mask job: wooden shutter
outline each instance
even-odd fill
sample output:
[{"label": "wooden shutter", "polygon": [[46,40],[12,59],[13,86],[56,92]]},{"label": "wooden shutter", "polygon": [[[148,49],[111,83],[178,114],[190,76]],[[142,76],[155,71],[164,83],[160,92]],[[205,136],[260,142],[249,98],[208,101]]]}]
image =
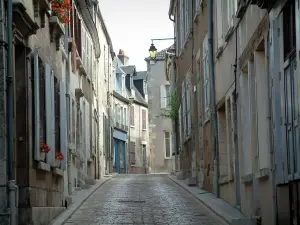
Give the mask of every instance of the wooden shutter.
[{"label": "wooden shutter", "polygon": [[183,47],[184,43],[184,1],[182,0],[180,0],[180,36],[181,46],[181,50],[182,52],[184,45]]},{"label": "wooden shutter", "polygon": [[136,163],[135,148],[135,142],[130,142],[130,146],[131,144],[130,149],[130,165],[135,165]]},{"label": "wooden shutter", "polygon": [[142,129],[146,130],[146,110],[144,109],[142,109]]},{"label": "wooden shutter", "polygon": [[67,122],[66,117],[67,119],[66,108],[66,95],[65,86],[64,82],[60,81],[59,80],[60,86],[60,150],[64,156],[64,160],[61,163],[61,169],[65,170],[66,169],[67,159],[68,155],[67,157]]},{"label": "wooden shutter", "polygon": [[130,125],[133,126],[134,126],[134,107],[132,104],[130,107]]},{"label": "wooden shutter", "polygon": [[38,50],[36,49],[34,53],[34,77],[33,81],[34,101],[34,106],[33,110],[34,118],[34,157],[35,160],[40,160],[40,106],[39,101],[40,103],[39,94],[39,63]]},{"label": "wooden shutter", "polygon": [[182,117],[183,133],[183,139],[182,141],[186,140],[185,139],[185,136],[187,132],[186,117],[186,90],[185,83],[183,80],[182,87]]},{"label": "wooden shutter", "polygon": [[187,134],[190,135],[191,135],[191,83],[189,79],[186,82],[186,94],[187,108],[186,112],[187,120]]},{"label": "wooden shutter", "polygon": [[161,108],[166,108],[166,89],[165,85],[161,85],[160,88],[160,94]]},{"label": "wooden shutter", "polygon": [[55,149],[52,145],[52,110],[53,106],[52,104],[51,79],[51,69],[50,65],[46,63],[45,66],[45,98],[46,124],[46,142],[49,146],[51,150],[47,154],[47,161],[49,164],[53,164],[53,153],[55,150]]}]

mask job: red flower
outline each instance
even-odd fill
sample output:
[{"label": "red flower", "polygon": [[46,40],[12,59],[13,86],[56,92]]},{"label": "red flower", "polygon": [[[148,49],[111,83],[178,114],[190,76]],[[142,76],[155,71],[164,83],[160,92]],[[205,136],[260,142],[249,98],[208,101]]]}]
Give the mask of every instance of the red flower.
[{"label": "red flower", "polygon": [[70,21],[69,16],[69,12],[70,12],[72,7],[69,1],[70,0],[51,0],[52,7],[52,11],[53,15],[58,17],[59,20],[63,23],[69,23]]},{"label": "red flower", "polygon": [[57,151],[56,154],[55,158],[59,160],[63,160],[64,159],[64,155],[60,152]]},{"label": "red flower", "polygon": [[43,152],[48,153],[50,150],[50,148],[46,143],[42,142],[40,144],[40,151]]}]

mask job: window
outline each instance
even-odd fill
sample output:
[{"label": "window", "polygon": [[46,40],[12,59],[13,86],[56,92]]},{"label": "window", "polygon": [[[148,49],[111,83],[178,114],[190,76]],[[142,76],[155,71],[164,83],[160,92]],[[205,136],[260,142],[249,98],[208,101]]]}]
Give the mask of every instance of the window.
[{"label": "window", "polygon": [[117,106],[117,104],[115,104],[114,110],[114,114],[115,122],[119,122],[117,121],[118,119]]},{"label": "window", "polygon": [[178,30],[179,22],[177,18],[177,6],[175,10],[175,16],[176,14],[175,18],[175,22],[174,27],[175,29],[174,30],[175,34],[174,34],[176,45],[176,56],[178,56],[179,44],[179,37]]},{"label": "window", "polygon": [[172,156],[171,151],[171,143],[170,132],[165,132],[165,156],[166,158],[170,158]]},{"label": "window", "polygon": [[128,109],[124,108],[124,125],[127,126],[128,126],[127,117],[127,110]]},{"label": "window", "polygon": [[170,86],[168,85],[165,86],[166,90],[166,106],[169,106],[170,105],[171,95],[170,90]]},{"label": "window", "polygon": [[200,5],[202,4],[200,4],[202,0],[196,0],[196,10],[200,9]]},{"label": "window", "polygon": [[296,46],[296,29],[295,10],[295,1],[289,1],[285,6],[283,12],[283,25],[284,45],[284,58],[285,60],[295,52]]},{"label": "window", "polygon": [[223,3],[222,3],[223,1],[226,2],[227,0],[217,0],[217,11],[216,15],[217,31],[217,48],[220,48],[222,46],[223,42],[223,21],[224,19],[222,13],[223,12],[222,7]]},{"label": "window", "polygon": [[142,109],[142,129],[145,130],[146,130],[146,123],[147,125],[146,120],[146,110],[144,109]]},{"label": "window", "polygon": [[132,126],[136,125],[134,123],[134,107],[132,104],[130,107],[130,125]]},{"label": "window", "polygon": [[205,114],[205,120],[209,120],[210,118],[210,96],[209,77],[209,73],[208,54],[208,45],[207,34],[203,42],[203,64],[202,62],[203,68],[204,87],[204,96]]},{"label": "window", "polygon": [[166,108],[170,103],[170,86],[168,85],[161,85],[160,88],[161,101],[160,105],[161,103],[161,108]]},{"label": "window", "polygon": [[120,107],[120,125],[123,125],[124,121],[123,112],[123,107]]}]

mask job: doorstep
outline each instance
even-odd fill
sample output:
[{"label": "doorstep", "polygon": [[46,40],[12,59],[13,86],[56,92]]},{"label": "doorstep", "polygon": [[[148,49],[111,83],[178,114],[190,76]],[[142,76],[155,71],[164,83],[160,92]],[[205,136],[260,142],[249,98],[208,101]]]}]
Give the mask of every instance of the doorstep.
[{"label": "doorstep", "polygon": [[68,197],[73,199],[72,200],[72,204],[57,217],[53,220],[51,222],[49,225],[60,225],[65,223],[79,208],[85,201],[86,200],[105,183],[110,180],[114,177],[118,175],[116,174],[110,174],[112,175],[107,175],[103,178],[95,181],[95,185],[91,185],[89,189],[83,189],[76,191],[73,192],[71,196]]},{"label": "doorstep", "polygon": [[243,219],[247,219],[239,210],[233,207],[228,203],[222,199],[218,198],[213,194],[202,189],[196,186],[189,186],[187,185],[185,180],[177,180],[176,176],[171,176],[170,174],[169,178],[174,182],[190,193],[192,195],[195,197],[203,204],[221,218],[229,224],[233,224],[235,221]]}]

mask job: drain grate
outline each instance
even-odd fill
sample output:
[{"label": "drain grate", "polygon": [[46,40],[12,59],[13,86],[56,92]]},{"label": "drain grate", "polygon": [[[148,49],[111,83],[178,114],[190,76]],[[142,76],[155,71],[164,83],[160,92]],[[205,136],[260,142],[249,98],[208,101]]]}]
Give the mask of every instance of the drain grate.
[{"label": "drain grate", "polygon": [[145,201],[141,200],[120,200],[117,202],[122,203],[145,203]]}]

